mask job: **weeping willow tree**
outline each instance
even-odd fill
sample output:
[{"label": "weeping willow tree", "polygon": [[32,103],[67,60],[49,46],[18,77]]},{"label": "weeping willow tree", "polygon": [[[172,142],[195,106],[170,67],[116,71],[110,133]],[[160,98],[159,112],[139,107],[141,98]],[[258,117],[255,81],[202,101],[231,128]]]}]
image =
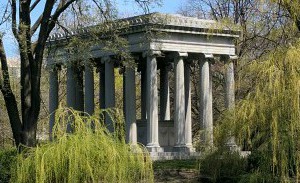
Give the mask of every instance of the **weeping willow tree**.
[{"label": "weeping willow tree", "polygon": [[[72,110],[59,109],[56,113],[56,124],[53,130],[54,141],[50,143],[46,143],[21,154],[17,158],[16,165],[12,168],[13,172],[11,182],[21,183],[36,182],[42,183],[53,182],[59,183],[62,182],[76,183],[83,182],[153,182],[153,173],[151,160],[146,152],[141,148],[137,146],[133,147],[125,143],[124,138],[120,138],[122,135],[122,130],[116,130],[116,133],[110,133],[105,127],[103,123],[103,112],[90,116],[84,116],[80,113]],[[108,112],[116,123],[122,121],[118,112],[111,109]],[[72,126],[73,133],[66,133],[68,123],[70,116],[73,120]]]},{"label": "weeping willow tree", "polygon": [[299,175],[300,151],[300,98],[300,41],[292,46],[279,49],[260,60],[255,61],[243,68],[240,77],[240,81],[249,81],[245,83],[253,87],[252,89],[244,100],[242,100],[236,105],[235,110],[228,111],[220,121],[218,126],[216,126],[216,136],[219,147],[223,145],[231,135],[235,135],[238,144],[245,148],[252,151],[252,155],[249,157],[250,179],[253,182],[298,182]]}]

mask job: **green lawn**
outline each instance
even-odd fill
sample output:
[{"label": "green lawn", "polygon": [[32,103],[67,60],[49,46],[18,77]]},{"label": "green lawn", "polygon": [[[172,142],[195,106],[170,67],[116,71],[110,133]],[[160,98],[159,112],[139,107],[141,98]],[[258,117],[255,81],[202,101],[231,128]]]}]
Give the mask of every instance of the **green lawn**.
[{"label": "green lawn", "polygon": [[165,160],[163,161],[154,161],[153,164],[153,169],[156,170],[174,169],[186,169],[195,170],[199,169],[199,161],[197,160]]}]

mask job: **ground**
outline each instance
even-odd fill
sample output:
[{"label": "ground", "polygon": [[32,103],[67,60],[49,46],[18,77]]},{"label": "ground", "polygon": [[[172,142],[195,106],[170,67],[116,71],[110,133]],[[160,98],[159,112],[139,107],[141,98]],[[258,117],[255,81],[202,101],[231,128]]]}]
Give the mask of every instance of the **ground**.
[{"label": "ground", "polygon": [[176,183],[194,183],[199,182],[198,174],[199,176],[199,174],[197,170],[187,170],[181,169],[183,170],[168,169],[170,170],[156,170],[155,173],[155,182],[158,183],[163,183],[167,182]]},{"label": "ground", "polygon": [[199,164],[198,160],[171,160],[167,161],[157,161],[153,163],[154,172],[155,178],[155,182],[158,183],[163,183],[167,182],[174,183],[194,183],[199,182],[199,168],[198,164]]}]

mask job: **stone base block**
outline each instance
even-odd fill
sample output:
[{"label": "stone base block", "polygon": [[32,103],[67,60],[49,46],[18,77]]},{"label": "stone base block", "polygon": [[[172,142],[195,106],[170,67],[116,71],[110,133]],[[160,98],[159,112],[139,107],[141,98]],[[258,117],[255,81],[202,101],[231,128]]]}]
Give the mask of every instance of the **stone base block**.
[{"label": "stone base block", "polygon": [[226,144],[226,148],[227,147],[229,151],[233,151],[236,152],[237,150],[237,152],[241,151],[240,147],[235,144]]},{"label": "stone base block", "polygon": [[240,147],[236,145],[238,144],[235,143],[235,139],[236,138],[232,137],[226,142],[228,143],[225,144],[229,151],[241,151]]},{"label": "stone base block", "polygon": [[195,152],[195,148],[194,148],[191,146],[174,146],[173,148],[173,152],[177,152],[188,153]]},{"label": "stone base block", "polygon": [[191,153],[185,152],[151,152],[150,154],[151,158],[153,161],[166,160],[173,160],[177,159],[181,160],[188,159],[197,159],[201,158],[201,154],[198,152],[189,152]]},{"label": "stone base block", "polygon": [[147,150],[151,153],[152,152],[164,152],[164,148],[161,147],[156,145],[155,146],[149,145],[146,146]]}]

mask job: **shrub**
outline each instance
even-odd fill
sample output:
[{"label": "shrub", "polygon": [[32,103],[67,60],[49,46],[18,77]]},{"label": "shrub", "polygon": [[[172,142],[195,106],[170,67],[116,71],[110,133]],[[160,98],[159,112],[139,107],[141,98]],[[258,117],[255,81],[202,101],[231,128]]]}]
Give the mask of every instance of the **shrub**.
[{"label": "shrub", "polygon": [[236,104],[235,110],[230,111],[219,121],[216,130],[216,135],[219,140],[218,144],[224,144],[230,136],[235,136],[238,144],[254,152],[249,158],[250,167],[249,172],[248,181],[253,182],[298,182],[300,163],[300,138],[299,134],[300,128],[300,66],[300,42],[294,44],[294,45],[287,48],[281,48],[267,55],[260,60],[254,61],[249,65],[244,67],[240,75],[242,81],[246,81],[253,86],[251,91],[245,99]]},{"label": "shrub", "polygon": [[241,179],[243,175],[247,174],[247,162],[246,158],[241,157],[239,153],[238,152],[220,151],[215,151],[215,152],[207,154],[204,158],[200,160],[200,176],[203,182],[237,182]]},{"label": "shrub", "polygon": [[[97,116],[102,116],[99,114],[89,117],[83,115],[75,111],[71,111],[73,120],[72,129],[72,133],[66,133],[66,127],[70,112],[60,109],[57,113],[56,121],[60,121],[54,126],[54,132],[55,140],[46,144],[41,145],[37,147],[19,155],[12,179],[12,182],[22,183],[35,182],[43,183],[54,182],[58,183],[63,182],[75,183],[88,182],[138,182],[142,181],[149,182],[153,182],[153,173],[151,160],[145,150],[139,147],[131,148],[123,139],[119,139],[120,133],[109,133]],[[132,151],[134,148],[134,154]]]},{"label": "shrub", "polygon": [[14,164],[17,156],[17,150],[12,148],[13,149],[6,149],[0,150],[0,183],[8,183],[10,179],[11,175],[11,168]]}]

